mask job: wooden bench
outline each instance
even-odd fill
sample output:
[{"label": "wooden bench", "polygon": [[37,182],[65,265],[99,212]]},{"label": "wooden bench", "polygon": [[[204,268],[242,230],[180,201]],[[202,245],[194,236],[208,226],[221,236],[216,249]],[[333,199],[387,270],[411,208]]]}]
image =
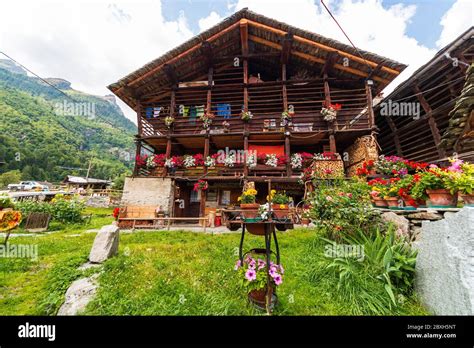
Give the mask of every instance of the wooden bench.
[{"label": "wooden bench", "polygon": [[207,216],[203,217],[156,217],[156,211],[157,207],[153,206],[128,206],[120,209],[118,220],[118,224],[120,228],[129,228],[133,229],[140,228],[144,228],[155,229],[161,227],[157,224],[161,221],[167,224],[167,230],[170,230],[171,223],[177,221],[198,221],[206,232],[208,218]]}]

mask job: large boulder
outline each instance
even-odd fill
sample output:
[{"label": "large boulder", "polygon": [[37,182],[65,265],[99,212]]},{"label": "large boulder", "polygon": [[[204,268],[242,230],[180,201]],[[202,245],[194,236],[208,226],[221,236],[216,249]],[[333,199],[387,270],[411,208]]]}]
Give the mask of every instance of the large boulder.
[{"label": "large boulder", "polygon": [[89,261],[92,263],[101,263],[118,253],[119,239],[119,228],[117,225],[113,224],[102,227],[100,231],[98,232],[93,244],[89,257]]},{"label": "large boulder", "polygon": [[382,220],[389,223],[393,223],[396,228],[396,234],[399,236],[409,238],[410,232],[410,224],[408,219],[401,215],[397,215],[396,213],[392,212],[384,212],[381,216]]},{"label": "large boulder", "polygon": [[464,207],[461,211],[455,214],[445,215],[445,219],[437,221],[423,221],[421,237],[416,244],[418,251],[415,278],[415,287],[420,296],[422,301],[430,311],[437,315],[474,315],[474,237],[473,233],[474,219],[474,207]]},{"label": "large boulder", "polygon": [[79,280],[74,281],[68,289],[65,296],[65,301],[58,311],[58,315],[76,315],[81,313],[92,299],[95,295],[97,289],[97,285],[96,280],[98,275],[96,274],[90,277],[78,279]]}]

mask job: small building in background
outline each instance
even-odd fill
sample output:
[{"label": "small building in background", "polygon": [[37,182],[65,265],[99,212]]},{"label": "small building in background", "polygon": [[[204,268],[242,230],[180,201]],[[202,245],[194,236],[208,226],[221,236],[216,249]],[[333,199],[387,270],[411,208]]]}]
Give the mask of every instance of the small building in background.
[{"label": "small building in background", "polygon": [[88,189],[97,190],[103,190],[108,188],[112,185],[112,181],[108,180],[91,178],[87,178],[85,177],[68,175],[62,182],[62,184],[66,185],[68,190],[90,190]]}]

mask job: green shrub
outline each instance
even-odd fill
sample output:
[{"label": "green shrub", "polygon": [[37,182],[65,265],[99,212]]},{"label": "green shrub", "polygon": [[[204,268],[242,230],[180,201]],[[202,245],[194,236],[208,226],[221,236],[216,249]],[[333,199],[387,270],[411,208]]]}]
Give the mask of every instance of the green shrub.
[{"label": "green shrub", "polygon": [[[397,306],[404,301],[405,297],[410,295],[413,289],[416,258],[417,252],[411,248],[409,244],[403,239],[397,238],[391,226],[388,233],[384,234],[379,231],[369,234],[359,229],[355,234],[344,236],[343,241],[351,245],[359,245],[363,246],[364,256],[362,260],[349,256],[335,258],[327,268],[334,269],[339,275],[339,287],[345,287],[349,294],[348,296],[356,296],[359,289],[354,284],[354,280],[357,276],[372,277],[378,280],[384,285],[386,299],[378,304],[390,302],[389,307],[385,309],[388,311],[392,305]],[[379,307],[382,313],[384,312],[383,307]],[[330,244],[335,242],[327,240]]]},{"label": "green shrub", "polygon": [[9,196],[5,195],[0,195],[0,209],[10,208],[14,208],[15,206],[13,202],[12,201]]},{"label": "green shrub", "polygon": [[309,215],[314,223],[324,231],[330,239],[339,239],[343,236],[354,232],[361,229],[368,230],[378,227],[379,216],[373,208],[369,199],[369,188],[366,183],[355,181],[348,182],[343,180],[337,181],[327,181],[321,182],[309,196],[307,203],[310,207]]},{"label": "green shrub", "polygon": [[53,220],[63,223],[73,223],[82,222],[82,213],[85,207],[85,204],[77,199],[73,198],[70,199],[60,196],[55,198],[50,202],[26,201],[17,203],[16,206],[22,213],[22,215],[26,217],[30,212],[39,212],[50,213]]}]

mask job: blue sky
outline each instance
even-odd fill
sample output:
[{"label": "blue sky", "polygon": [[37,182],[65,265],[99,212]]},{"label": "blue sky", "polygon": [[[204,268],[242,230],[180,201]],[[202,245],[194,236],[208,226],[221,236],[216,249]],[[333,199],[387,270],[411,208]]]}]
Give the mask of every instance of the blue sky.
[{"label": "blue sky", "polygon": [[[393,5],[401,3],[405,5],[413,5],[417,6],[417,10],[411,20],[408,24],[406,34],[414,38],[420,43],[429,48],[436,49],[436,42],[441,34],[442,28],[440,21],[442,17],[455,2],[455,0],[383,0],[382,4],[384,8],[388,8]],[[233,12],[229,10],[228,6],[231,1],[221,0],[162,0],[163,14],[166,20],[174,21],[178,19],[180,11],[184,11],[190,28],[194,34],[199,34],[199,29],[198,20],[207,16],[211,11],[215,11],[222,17],[226,17]],[[336,11],[341,1],[335,1],[330,6]],[[316,5],[321,1],[315,0]]]}]

